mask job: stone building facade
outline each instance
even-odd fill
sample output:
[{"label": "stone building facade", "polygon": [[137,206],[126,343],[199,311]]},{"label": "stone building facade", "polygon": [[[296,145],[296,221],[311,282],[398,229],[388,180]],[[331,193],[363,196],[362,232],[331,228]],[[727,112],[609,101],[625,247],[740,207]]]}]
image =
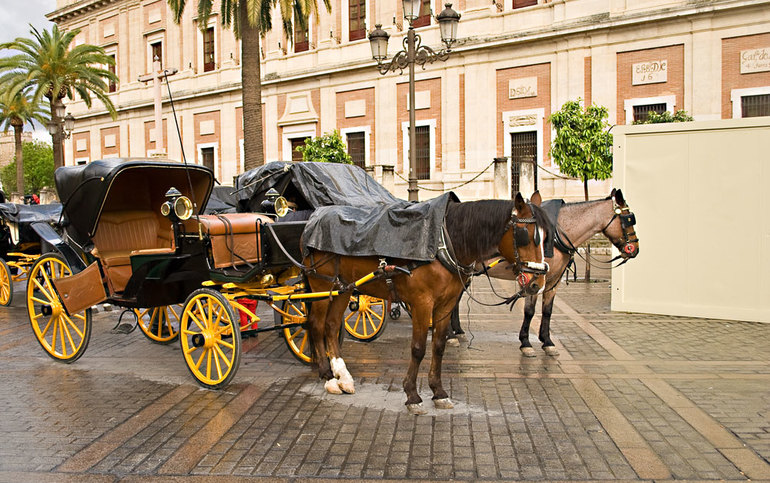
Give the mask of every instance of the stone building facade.
[{"label": "stone building facade", "polygon": [[[579,98],[607,107],[613,124],[629,123],[653,110],[686,110],[698,121],[770,114],[770,0],[457,0],[453,8],[462,14],[458,41],[449,59],[417,70],[415,103],[417,123],[420,199],[428,198],[445,189],[455,189],[462,199],[508,196],[519,187],[528,195],[535,178],[544,197],[582,198],[582,183],[562,177],[547,155],[553,132],[546,119],[566,101]],[[213,14],[204,33],[198,27],[195,2],[191,0],[179,26],[173,22],[165,0],[58,0],[57,9],[47,16],[65,29],[81,29],[76,41],[99,45],[116,58],[119,81],[111,95],[119,113],[114,122],[97,102],[89,111],[81,101],[67,105],[78,122],[65,147],[67,165],[116,156],[146,156],[156,148],[151,86],[136,79],[151,71],[152,56],[158,55],[165,67],[179,69],[169,80],[177,115],[175,121],[165,91],[162,133],[169,158],[181,161],[183,148],[187,161],[211,165],[220,181],[226,184],[243,169],[239,43]],[[262,37],[263,122],[266,160],[292,160],[292,148],[307,138],[339,128],[357,161],[367,166],[395,166],[395,194],[405,198],[408,163],[407,73],[378,74],[365,34],[378,22],[391,34],[389,56],[400,50],[406,29],[399,0],[333,0],[331,13],[324,12],[291,42],[278,25]],[[439,47],[438,22],[425,14],[417,31],[425,45]],[[508,156],[506,185],[496,184],[492,159]],[[590,193],[605,196],[612,182],[591,182]],[[516,175],[511,159],[539,166]],[[444,8],[439,0],[425,0],[435,14]]]}]

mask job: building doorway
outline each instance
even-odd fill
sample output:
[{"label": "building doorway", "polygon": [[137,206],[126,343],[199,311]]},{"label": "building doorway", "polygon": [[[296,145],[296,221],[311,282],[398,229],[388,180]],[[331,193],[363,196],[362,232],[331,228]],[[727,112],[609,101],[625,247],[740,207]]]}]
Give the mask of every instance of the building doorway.
[{"label": "building doorway", "polygon": [[305,140],[311,137],[301,137],[299,138],[291,138],[289,139],[291,146],[291,161],[296,162],[300,162],[303,160],[303,156],[296,148],[301,146],[305,146]]},{"label": "building doorway", "polygon": [[213,171],[215,168],[215,164],[214,147],[204,147],[200,149],[201,157],[201,161],[202,165],[209,168]]}]

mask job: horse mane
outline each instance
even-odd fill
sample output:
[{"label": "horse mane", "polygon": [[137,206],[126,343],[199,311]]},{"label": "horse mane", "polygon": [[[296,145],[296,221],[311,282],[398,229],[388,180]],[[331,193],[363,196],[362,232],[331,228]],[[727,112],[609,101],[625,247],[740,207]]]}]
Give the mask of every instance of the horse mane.
[{"label": "horse mane", "polygon": [[[496,250],[498,245],[508,226],[514,206],[514,200],[497,200],[491,199],[459,203],[451,202],[447,205],[446,220],[447,231],[456,255],[461,259],[482,260],[492,255]],[[551,225],[545,213],[540,207],[530,204],[535,219],[539,228],[543,228],[546,239],[551,236],[552,230]]]}]

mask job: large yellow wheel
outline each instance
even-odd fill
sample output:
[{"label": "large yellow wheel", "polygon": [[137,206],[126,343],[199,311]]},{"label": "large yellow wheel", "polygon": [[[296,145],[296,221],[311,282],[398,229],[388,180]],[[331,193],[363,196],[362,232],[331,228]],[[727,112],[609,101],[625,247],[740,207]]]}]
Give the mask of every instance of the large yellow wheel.
[{"label": "large yellow wheel", "polygon": [[235,375],[239,365],[241,349],[241,340],[238,320],[228,300],[219,292],[206,288],[196,290],[190,295],[185,303],[180,324],[182,350],[188,368],[199,384],[207,388],[216,389],[226,386]]},{"label": "large yellow wheel", "polygon": [[[305,325],[300,326],[284,328],[282,332],[287,346],[296,359],[306,364],[310,364],[312,357],[312,350],[309,339],[309,332]],[[305,302],[298,300],[285,300],[281,307],[282,313],[275,311],[276,323],[281,325],[295,323],[306,324],[308,314]]]},{"label": "large yellow wheel", "polygon": [[134,309],[138,320],[139,327],[145,336],[152,341],[157,343],[166,345],[176,341],[179,335],[179,320],[182,308],[178,305],[155,307],[144,309]]},{"label": "large yellow wheel", "polygon": [[91,331],[91,308],[74,314],[67,313],[55,291],[52,280],[71,275],[71,270],[64,258],[58,254],[50,253],[40,257],[30,271],[26,290],[28,315],[36,338],[48,355],[56,360],[67,363],[72,363],[82,356],[89,343]]},{"label": "large yellow wheel", "polygon": [[349,305],[349,311],[344,315],[345,328],[348,334],[352,337],[357,340],[369,342],[374,340],[380,336],[385,326],[386,314],[387,313],[385,300],[362,294],[352,295]]},{"label": "large yellow wheel", "polygon": [[13,299],[13,278],[9,268],[4,259],[0,259],[0,306],[10,306]]}]

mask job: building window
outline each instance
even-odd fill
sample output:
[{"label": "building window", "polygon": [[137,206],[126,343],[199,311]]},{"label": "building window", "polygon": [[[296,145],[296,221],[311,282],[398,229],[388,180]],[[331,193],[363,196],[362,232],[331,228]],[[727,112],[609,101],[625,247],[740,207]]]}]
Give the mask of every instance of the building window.
[{"label": "building window", "polygon": [[203,33],[203,71],[206,72],[212,71],[216,68],[215,61],[215,47],[214,28],[209,26]]},{"label": "building window", "polygon": [[294,49],[295,53],[303,52],[309,50],[309,30],[300,28],[301,27],[295,24],[294,35]]},{"label": "building window", "polygon": [[366,37],[366,27],[365,23],[366,19],[366,0],[349,0],[349,40],[352,41],[362,39]]},{"label": "building window", "polygon": [[[537,160],[537,150],[538,144],[537,135],[537,131],[527,131],[523,132],[515,132],[511,133],[511,192],[513,195],[520,191],[520,183],[521,167],[523,163],[530,163],[535,167]],[[537,173],[537,169],[533,169],[536,179]],[[537,186],[537,182],[535,178],[535,186]]]},{"label": "building window", "polygon": [[430,126],[415,126],[416,138],[416,156],[415,175],[417,179],[430,179],[430,156],[431,152],[430,145]]},{"label": "building window", "polygon": [[513,0],[513,7],[514,9],[526,7],[536,5],[538,4],[538,0]]},{"label": "building window", "polygon": [[357,132],[350,132],[346,134],[347,151],[356,165],[362,168],[365,168],[366,150],[365,142],[366,134],[362,131]]},{"label": "building window", "polygon": [[633,106],[633,122],[638,123],[643,123],[647,121],[651,112],[655,112],[661,114],[667,111],[667,103],[654,103],[656,104],[637,105]]},{"label": "building window", "polygon": [[[113,61],[113,65],[108,65],[108,71],[114,75],[115,73],[116,75],[116,55],[111,53],[110,57],[111,57]],[[111,80],[110,79],[108,87],[108,91],[109,93],[113,93],[117,91],[117,85],[115,81]]]},{"label": "building window", "polygon": [[201,161],[202,165],[209,168],[213,171],[215,168],[215,155],[213,147],[202,147],[200,150],[201,157]]},{"label": "building window", "polygon": [[151,65],[157,57],[161,64],[161,69],[163,66],[163,58],[162,43],[163,42],[159,41],[151,44],[151,54],[152,56],[151,61]]},{"label": "building window", "polygon": [[294,162],[301,162],[303,159],[303,155],[296,148],[300,146],[305,146],[305,140],[311,138],[307,137],[301,137],[299,138],[292,138],[289,140],[291,145],[291,160]]},{"label": "building window", "polygon": [[762,94],[758,95],[741,96],[741,117],[745,118],[749,117],[770,116],[770,94]]},{"label": "building window", "polygon": [[412,26],[416,28],[430,25],[431,13],[431,0],[422,0],[421,8],[419,17],[413,21]]}]

